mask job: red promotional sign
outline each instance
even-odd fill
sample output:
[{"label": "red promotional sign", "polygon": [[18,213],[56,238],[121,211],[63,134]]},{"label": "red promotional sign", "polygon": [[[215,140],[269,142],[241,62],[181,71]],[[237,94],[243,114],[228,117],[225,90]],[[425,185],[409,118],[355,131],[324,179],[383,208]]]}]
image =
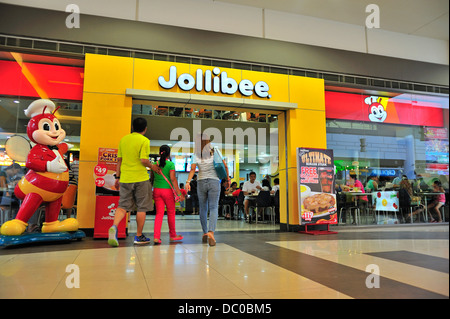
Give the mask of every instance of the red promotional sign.
[{"label": "red promotional sign", "polygon": [[[118,190],[114,188],[115,181],[114,175],[117,163],[117,149],[107,148],[99,148],[98,157],[98,163],[94,168],[96,191],[96,206],[94,232],[94,238],[107,238],[109,229],[113,224],[115,213],[118,206],[119,198],[120,198]],[[127,218],[123,218],[118,228],[118,238],[126,238],[126,222]]]},{"label": "red promotional sign", "polygon": [[326,119],[339,119],[380,123],[386,123],[425,126],[443,127],[443,106],[438,102],[416,101],[400,96],[391,98],[387,97],[371,96],[359,94],[325,91]]},{"label": "red promotional sign", "polygon": [[82,100],[84,77],[84,68],[55,65],[9,61],[2,60],[0,63],[0,95],[6,95],[19,96],[74,100]]},{"label": "red promotional sign", "polygon": [[[115,212],[117,208],[119,200],[119,196],[96,196],[96,212],[95,217],[94,238],[108,238],[108,230],[113,224]],[[118,238],[126,238],[126,218],[123,218],[118,228]]]}]

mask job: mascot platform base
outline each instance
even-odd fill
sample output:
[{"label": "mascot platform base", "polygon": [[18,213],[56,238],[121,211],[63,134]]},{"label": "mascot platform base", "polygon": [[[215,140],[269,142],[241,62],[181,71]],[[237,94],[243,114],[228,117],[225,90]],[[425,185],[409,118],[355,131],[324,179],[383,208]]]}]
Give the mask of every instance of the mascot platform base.
[{"label": "mascot platform base", "polygon": [[66,232],[44,233],[34,233],[24,234],[16,236],[8,236],[0,235],[0,247],[6,247],[20,245],[32,244],[37,243],[60,242],[64,242],[76,240],[80,240],[86,237],[85,233],[80,230],[73,232]]}]

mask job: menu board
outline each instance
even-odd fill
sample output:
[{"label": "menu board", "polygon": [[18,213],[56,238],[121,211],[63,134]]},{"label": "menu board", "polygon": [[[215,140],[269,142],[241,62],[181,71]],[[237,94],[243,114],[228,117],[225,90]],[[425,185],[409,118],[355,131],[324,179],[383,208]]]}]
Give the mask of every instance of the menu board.
[{"label": "menu board", "polygon": [[335,191],[335,174],[333,154],[333,150],[323,149],[297,148],[298,201],[299,205],[299,220],[301,225],[310,224],[337,224],[337,207]]}]

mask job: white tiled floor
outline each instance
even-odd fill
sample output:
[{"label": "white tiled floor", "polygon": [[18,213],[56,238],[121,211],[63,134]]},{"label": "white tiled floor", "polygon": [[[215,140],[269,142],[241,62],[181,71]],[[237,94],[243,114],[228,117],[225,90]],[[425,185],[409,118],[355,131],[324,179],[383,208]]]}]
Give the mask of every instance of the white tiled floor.
[{"label": "white tiled floor", "polygon": [[[425,226],[414,228],[373,228],[371,232],[400,234],[405,231],[419,234],[423,232],[447,235],[447,239],[354,239],[335,237],[302,235],[297,233],[249,233],[256,242],[246,244],[247,250],[235,244],[239,231],[216,236],[230,243],[220,242],[214,247],[201,243],[198,221],[187,219],[185,223],[178,221],[179,233],[195,229],[196,233],[191,233],[188,240],[175,244],[164,243],[160,246],[149,245],[143,246],[122,245],[117,248],[108,247],[105,241],[85,239],[82,248],[80,242],[48,247],[38,246],[35,253],[32,248],[0,251],[0,298],[112,298],[195,299],[199,298],[242,299],[260,298],[267,299],[331,298],[335,299],[352,298],[346,294],[283,267],[281,262],[290,258],[299,258],[299,253],[317,257],[331,265],[343,265],[364,271],[367,264],[374,263],[380,266],[381,276],[445,296],[449,296],[448,273],[428,269],[364,254],[370,252],[408,251],[448,259],[448,224],[437,226]],[[270,262],[254,254],[259,248],[257,239],[270,245],[274,262]],[[80,288],[71,288],[66,284],[74,273],[65,269],[72,264],[78,266]],[[358,236],[359,229],[342,229],[342,237],[348,234]],[[147,223],[148,236],[151,235],[152,221]],[[218,229],[225,229],[224,223],[229,221],[219,222]]]}]

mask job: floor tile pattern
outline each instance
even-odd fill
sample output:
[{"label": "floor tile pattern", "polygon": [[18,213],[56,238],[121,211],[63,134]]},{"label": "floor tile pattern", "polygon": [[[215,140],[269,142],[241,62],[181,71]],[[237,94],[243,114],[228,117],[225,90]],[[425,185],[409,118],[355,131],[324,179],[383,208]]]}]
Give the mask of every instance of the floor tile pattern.
[{"label": "floor tile pattern", "polygon": [[[167,229],[163,228],[162,245],[133,246],[133,235],[121,241],[118,248],[110,248],[105,241],[86,238],[81,241],[64,244],[40,245],[0,249],[0,298],[54,298],[63,299],[70,298],[181,299],[329,299],[416,298],[449,299],[449,224],[433,225],[381,227],[334,227],[338,234],[314,236],[290,232],[280,232],[268,225],[248,225],[241,221],[219,221],[215,248],[201,242],[201,233],[198,221],[187,218],[183,220],[177,216],[178,231],[185,236],[181,243],[169,243]],[[369,288],[366,284],[373,274],[367,267],[375,265],[379,271],[379,288]],[[151,236],[153,220],[149,219],[144,230]],[[231,227],[229,223],[235,223],[236,227]],[[78,279],[79,288],[75,287]]]}]

